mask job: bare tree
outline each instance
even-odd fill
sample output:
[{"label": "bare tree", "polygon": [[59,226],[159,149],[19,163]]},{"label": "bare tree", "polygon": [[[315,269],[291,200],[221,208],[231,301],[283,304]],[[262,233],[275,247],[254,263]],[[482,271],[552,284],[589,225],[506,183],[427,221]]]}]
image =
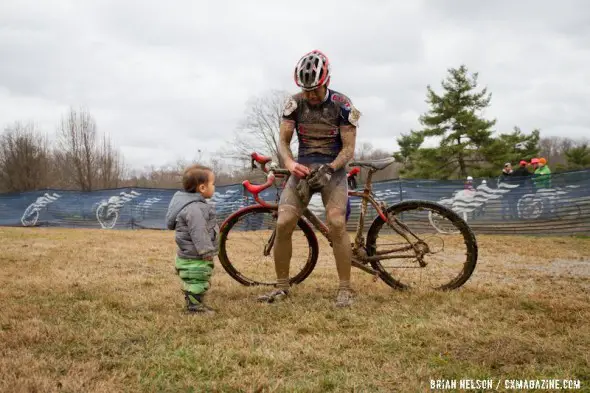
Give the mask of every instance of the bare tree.
[{"label": "bare tree", "polygon": [[54,153],[61,179],[59,183],[62,187],[79,189],[85,191],[90,191],[97,188],[111,188],[118,187],[125,170],[124,160],[120,152],[114,145],[107,135],[99,136],[94,118],[88,111],[83,109],[75,110],[71,107],[69,112],[61,121],[58,127],[58,147]]},{"label": "bare tree", "polygon": [[[279,130],[283,112],[286,101],[290,96],[288,92],[277,90],[272,90],[264,95],[251,98],[247,103],[246,116],[239,126],[235,136],[235,140],[231,143],[233,147],[230,151],[229,157],[238,158],[248,160],[250,153],[254,151],[271,156],[283,167],[283,163],[278,153],[279,149]],[[292,141],[291,145],[293,150],[297,145],[296,136]]]},{"label": "bare tree", "polygon": [[566,165],[567,161],[566,153],[572,149],[581,146],[588,141],[586,138],[581,138],[575,139],[567,137],[553,136],[542,138],[539,140],[540,156],[546,158],[550,166],[555,167],[559,166],[562,167]]},{"label": "bare tree", "polygon": [[372,159],[373,154],[374,150],[373,145],[369,142],[361,142],[356,145],[355,149],[354,160],[367,160]]},{"label": "bare tree", "polygon": [[[358,161],[375,160],[394,156],[392,152],[388,152],[381,149],[374,149],[373,144],[369,142],[359,142],[356,146],[353,161]],[[376,181],[391,179],[396,178],[399,174],[400,164],[395,163],[383,170],[379,171],[373,176],[373,180]],[[357,180],[361,183],[366,180],[366,171],[362,171],[358,176]]]},{"label": "bare tree", "polygon": [[0,188],[5,191],[20,192],[34,190],[48,187],[50,182],[48,174],[51,162],[51,158],[47,138],[39,133],[31,123],[25,124],[17,122],[15,124],[5,129],[4,133],[0,136]]},{"label": "bare tree", "polygon": [[96,124],[93,118],[88,111],[81,109],[78,112],[71,107],[69,114],[61,121],[58,130],[59,149],[55,152],[61,170],[64,175],[68,176],[68,180],[75,185],[82,191],[91,191],[93,188],[93,180],[97,177],[96,175],[98,170],[96,165],[98,158]]},{"label": "bare tree", "polygon": [[118,150],[114,146],[110,138],[105,135],[103,135],[102,141],[96,153],[97,168],[96,177],[96,185],[101,188],[117,188],[125,170],[122,156]]}]

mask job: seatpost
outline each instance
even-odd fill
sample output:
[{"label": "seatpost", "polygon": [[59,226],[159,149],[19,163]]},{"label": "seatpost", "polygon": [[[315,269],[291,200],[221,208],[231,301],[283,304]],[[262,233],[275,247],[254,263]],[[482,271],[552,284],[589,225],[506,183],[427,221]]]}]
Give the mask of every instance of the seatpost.
[{"label": "seatpost", "polygon": [[355,241],[355,248],[359,248],[363,245],[364,241],[362,234],[364,230],[364,221],[366,214],[369,201],[368,198],[371,193],[372,187],[371,183],[374,170],[370,169],[367,176],[363,193],[365,197],[361,201],[361,208],[357,230],[357,235]]},{"label": "seatpost", "polygon": [[364,191],[367,193],[370,193],[372,189],[372,176],[375,171],[374,169],[370,169],[367,176],[367,179],[365,183],[365,187]]}]

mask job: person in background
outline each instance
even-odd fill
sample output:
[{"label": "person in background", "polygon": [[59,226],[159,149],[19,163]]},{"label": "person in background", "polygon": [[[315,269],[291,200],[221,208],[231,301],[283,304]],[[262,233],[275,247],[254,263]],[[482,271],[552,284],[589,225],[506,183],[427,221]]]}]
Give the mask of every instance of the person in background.
[{"label": "person in background", "polygon": [[473,183],[473,177],[471,176],[467,176],[467,178],[464,184],[464,189],[467,190],[471,191],[475,191],[475,189]]},{"label": "person in background", "polygon": [[515,208],[517,210],[518,201],[524,194],[532,192],[531,181],[532,173],[527,169],[528,162],[524,160],[521,160],[517,169],[513,171],[512,176],[513,183],[519,186],[511,191],[511,193],[513,196]]},{"label": "person in background", "polygon": [[505,163],[502,171],[500,177],[500,182],[510,182],[510,179],[508,179],[512,176],[513,172],[512,166],[511,163],[507,162],[508,163]]},{"label": "person in background", "polygon": [[[510,191],[503,195],[502,202],[502,219],[508,216],[511,220],[517,218],[516,203],[514,199],[514,194]],[[503,183],[513,184],[513,171],[511,163],[507,162],[504,166],[498,180],[498,184]]]},{"label": "person in background", "polygon": [[547,162],[545,158],[538,158],[537,163],[533,176],[533,181],[535,184],[535,189],[537,190],[545,188],[551,188],[551,169],[547,166]]},{"label": "person in background", "polygon": [[517,183],[521,184],[520,182],[524,183],[525,180],[531,176],[531,174],[527,168],[528,163],[524,160],[521,160],[517,169],[513,171],[512,175],[517,181]]}]

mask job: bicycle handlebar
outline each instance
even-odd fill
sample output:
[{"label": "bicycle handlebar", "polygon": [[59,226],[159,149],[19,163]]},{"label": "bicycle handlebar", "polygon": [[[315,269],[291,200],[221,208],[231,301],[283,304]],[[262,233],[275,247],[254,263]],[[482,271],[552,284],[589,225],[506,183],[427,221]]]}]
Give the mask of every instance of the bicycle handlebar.
[{"label": "bicycle handlebar", "polygon": [[[279,177],[290,176],[290,171],[283,168],[279,168],[277,164],[272,162],[272,158],[253,152],[251,155],[251,161],[252,169],[256,168],[255,162],[259,163],[263,172],[267,173],[267,178],[265,183],[257,185],[252,184],[249,180],[242,181],[242,184],[248,192],[254,195],[255,200],[262,205],[267,205],[264,201],[260,200],[258,194],[264,190],[272,186],[276,178]],[[353,167],[347,174],[347,178],[356,176],[360,171],[360,167]],[[270,162],[269,169],[265,166]]]},{"label": "bicycle handlebar", "polygon": [[252,169],[256,169],[255,161],[256,162],[258,162],[261,166],[261,168],[266,174],[268,171],[267,167],[266,169],[266,164],[272,161],[272,157],[266,156],[264,156],[256,152],[252,152],[254,153],[251,153],[251,163]]}]

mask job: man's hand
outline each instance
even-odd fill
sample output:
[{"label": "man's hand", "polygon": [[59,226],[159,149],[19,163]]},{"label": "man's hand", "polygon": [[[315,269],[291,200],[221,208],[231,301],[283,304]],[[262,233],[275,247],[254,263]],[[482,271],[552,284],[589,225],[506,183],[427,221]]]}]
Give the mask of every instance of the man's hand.
[{"label": "man's hand", "polygon": [[309,175],[310,174],[310,170],[309,168],[294,161],[292,161],[288,163],[287,162],[286,166],[289,171],[294,175],[299,178],[303,178]]},{"label": "man's hand", "polygon": [[320,189],[327,185],[330,180],[334,170],[331,166],[325,164],[320,166],[317,170],[313,171],[307,181],[309,185],[312,189]]}]

